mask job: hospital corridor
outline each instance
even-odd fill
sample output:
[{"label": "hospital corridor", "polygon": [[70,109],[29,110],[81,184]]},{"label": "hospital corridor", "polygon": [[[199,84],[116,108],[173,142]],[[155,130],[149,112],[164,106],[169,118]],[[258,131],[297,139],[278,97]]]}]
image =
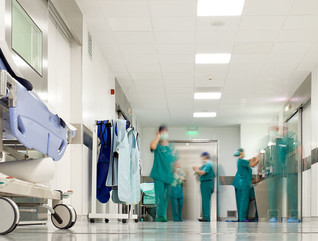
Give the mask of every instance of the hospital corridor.
[{"label": "hospital corridor", "polygon": [[57,241],[146,240],[289,241],[307,241],[318,240],[318,0],[0,0],[0,129],[0,241]]}]

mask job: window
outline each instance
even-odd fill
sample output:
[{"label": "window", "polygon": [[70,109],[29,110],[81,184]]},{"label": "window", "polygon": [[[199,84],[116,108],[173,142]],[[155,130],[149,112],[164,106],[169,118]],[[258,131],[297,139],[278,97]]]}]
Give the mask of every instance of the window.
[{"label": "window", "polygon": [[43,34],[39,28],[16,0],[12,0],[12,49],[25,61],[40,75],[42,75],[43,63]]}]

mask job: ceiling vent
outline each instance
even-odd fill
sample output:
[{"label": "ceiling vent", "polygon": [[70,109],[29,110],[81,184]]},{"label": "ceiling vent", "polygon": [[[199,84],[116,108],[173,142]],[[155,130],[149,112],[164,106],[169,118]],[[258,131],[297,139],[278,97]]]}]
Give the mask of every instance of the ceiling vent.
[{"label": "ceiling vent", "polygon": [[213,21],[212,23],[211,21],[211,26],[216,27],[220,27],[225,25],[226,24],[225,21]]},{"label": "ceiling vent", "polygon": [[92,36],[88,31],[88,54],[91,60],[92,60],[93,48]]}]

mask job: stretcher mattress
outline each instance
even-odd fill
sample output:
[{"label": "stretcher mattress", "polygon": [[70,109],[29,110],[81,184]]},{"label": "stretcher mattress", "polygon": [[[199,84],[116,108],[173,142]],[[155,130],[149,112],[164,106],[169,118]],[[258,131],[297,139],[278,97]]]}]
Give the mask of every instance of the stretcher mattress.
[{"label": "stretcher mattress", "polygon": [[[9,113],[4,113],[3,118],[4,122],[3,127],[4,138],[12,139],[13,137],[29,149],[34,149],[52,158],[56,161],[61,159],[67,147],[68,134],[68,128],[66,124],[58,115],[51,112],[46,105],[36,94],[31,91],[32,85],[30,82],[22,78],[16,76],[9,64],[14,64],[9,53],[8,55],[8,51],[1,42],[0,47],[0,71],[7,71],[13,79],[14,83],[16,86],[16,104],[13,106],[9,106]],[[1,99],[4,104],[8,104],[8,97],[6,96]],[[71,135],[75,137],[75,131],[72,131]]]}]

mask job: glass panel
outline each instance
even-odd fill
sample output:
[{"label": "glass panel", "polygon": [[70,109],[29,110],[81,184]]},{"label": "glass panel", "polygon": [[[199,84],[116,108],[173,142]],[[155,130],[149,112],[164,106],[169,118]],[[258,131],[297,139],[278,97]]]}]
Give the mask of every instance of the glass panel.
[{"label": "glass panel", "polygon": [[12,0],[12,47],[15,52],[22,58],[38,73],[42,76],[42,59],[43,39],[42,32],[33,21],[16,0]]},{"label": "glass panel", "polygon": [[302,176],[299,174],[300,168],[300,155],[299,150],[300,144],[300,140],[298,136],[299,114],[298,113],[292,117],[288,122],[288,127],[284,133],[284,138],[287,145],[286,148],[286,154],[284,176],[287,180],[287,209],[288,213],[287,214],[289,218],[299,219],[299,199],[298,194],[300,190],[301,179],[298,178]]}]

